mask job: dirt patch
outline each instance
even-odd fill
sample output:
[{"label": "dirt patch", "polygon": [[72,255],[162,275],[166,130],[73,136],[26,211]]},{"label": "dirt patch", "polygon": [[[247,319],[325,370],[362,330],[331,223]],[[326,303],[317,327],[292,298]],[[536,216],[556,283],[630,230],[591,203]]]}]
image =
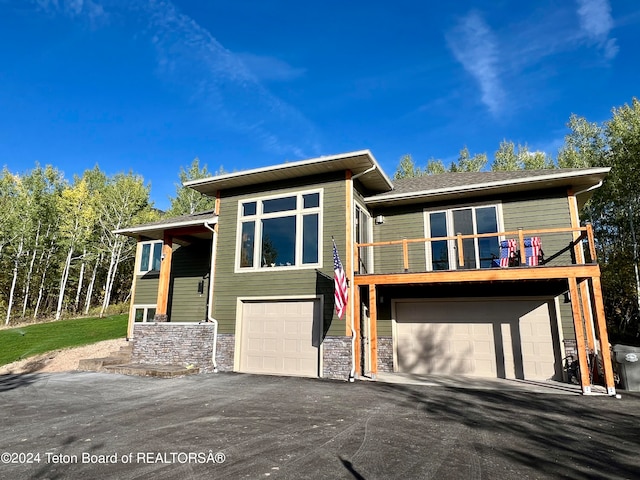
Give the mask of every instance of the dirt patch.
[{"label": "dirt patch", "polygon": [[108,357],[110,353],[118,351],[122,345],[126,347],[127,343],[125,339],[116,339],[114,340],[108,340],[85,346],[61,350],[53,351],[38,355],[2,366],[0,366],[0,374],[14,374],[52,372],[65,372],[77,370],[80,359]]}]

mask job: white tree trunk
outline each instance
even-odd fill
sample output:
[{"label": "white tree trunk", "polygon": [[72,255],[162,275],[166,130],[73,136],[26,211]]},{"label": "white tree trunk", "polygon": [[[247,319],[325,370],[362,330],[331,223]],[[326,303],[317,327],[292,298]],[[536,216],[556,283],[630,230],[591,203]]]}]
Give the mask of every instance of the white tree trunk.
[{"label": "white tree trunk", "polygon": [[89,311],[96,277],[97,271],[102,257],[102,253],[100,253],[96,261],[93,271],[92,275],[91,280],[88,287],[86,296],[84,313],[87,315]]},{"label": "white tree trunk", "polygon": [[14,262],[13,275],[10,291],[8,305],[7,310],[7,314],[5,322],[5,325],[9,325],[10,319],[17,280],[19,263],[20,258],[22,254],[23,246],[23,242],[24,238],[21,238],[18,250],[16,253]]},{"label": "white tree trunk", "polygon": [[21,318],[25,317],[29,297],[31,280],[36,257],[39,244],[40,231],[41,225],[41,221],[39,220],[36,234],[35,243],[31,258],[23,292],[24,298],[22,311]]},{"label": "white tree trunk", "polygon": [[79,274],[78,288],[77,289],[74,307],[74,311],[77,312],[79,306],[81,293],[83,284],[85,267],[86,263],[85,264],[86,250],[85,246],[83,253],[81,266]]},{"label": "white tree trunk", "polygon": [[112,250],[110,259],[110,263],[105,284],[105,293],[101,310],[100,317],[102,317],[107,308],[109,304],[113,285],[117,269],[117,266],[120,258],[123,242],[124,241],[118,240],[116,244]]},{"label": "white tree trunk", "polygon": [[69,249],[64,268],[61,277],[59,295],[55,318],[55,320],[59,320],[61,316],[66,285],[70,269],[71,262],[73,251],[73,245]]},{"label": "white tree trunk", "polygon": [[[48,251],[46,260],[42,269],[42,275],[40,285],[38,292],[38,296],[34,310],[33,318],[36,319],[41,302],[44,292],[44,287],[46,279],[46,275],[48,267],[50,263],[51,258],[53,254],[53,248],[50,248]],[[45,251],[43,248],[43,252],[40,259],[40,263],[42,264],[42,260],[44,256]]]}]

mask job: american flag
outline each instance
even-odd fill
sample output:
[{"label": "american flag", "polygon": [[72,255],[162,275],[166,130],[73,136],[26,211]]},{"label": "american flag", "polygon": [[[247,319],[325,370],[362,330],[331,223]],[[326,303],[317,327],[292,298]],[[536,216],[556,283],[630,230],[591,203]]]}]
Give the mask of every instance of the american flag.
[{"label": "american flag", "polygon": [[339,319],[341,319],[346,309],[348,297],[346,276],[341,262],[338,253],[335,242],[333,240],[334,277],[334,293],[336,313]]}]

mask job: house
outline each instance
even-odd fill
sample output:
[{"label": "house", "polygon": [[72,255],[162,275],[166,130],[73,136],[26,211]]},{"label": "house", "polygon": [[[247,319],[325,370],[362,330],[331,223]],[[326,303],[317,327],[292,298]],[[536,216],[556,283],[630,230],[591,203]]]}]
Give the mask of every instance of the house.
[{"label": "house", "polygon": [[[598,354],[609,394],[615,394],[593,232],[590,224],[580,225],[579,210],[607,175],[607,168],[496,172],[452,173],[391,181],[368,149],[189,181],[184,185],[215,198],[215,210],[118,230],[138,240],[128,336],[134,340],[134,362],[197,365],[200,369],[344,379],[393,372],[420,374],[469,375],[532,380],[562,379],[564,357],[574,353],[584,366]],[[349,303],[342,320],[335,315],[333,238],[348,279]],[[581,384],[584,393],[591,391],[590,371],[582,367]]]}]

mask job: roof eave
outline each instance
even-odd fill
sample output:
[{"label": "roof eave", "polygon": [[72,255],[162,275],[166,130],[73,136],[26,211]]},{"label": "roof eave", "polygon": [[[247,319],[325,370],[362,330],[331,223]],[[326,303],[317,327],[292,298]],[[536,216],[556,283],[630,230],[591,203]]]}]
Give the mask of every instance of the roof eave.
[{"label": "roof eave", "polygon": [[[212,195],[219,190],[257,184],[262,183],[267,176],[281,180],[318,173],[318,171],[312,171],[312,167],[316,167],[326,165],[326,171],[337,171],[343,169],[349,169],[349,166],[356,168],[355,161],[367,158],[366,167],[358,171],[353,171],[354,175],[365,173],[367,174],[360,179],[363,184],[377,185],[373,190],[384,191],[392,190],[393,186],[392,182],[382,169],[369,149],[351,152],[274,165],[200,179],[192,180],[183,183],[183,186],[195,189],[201,193]],[[342,166],[337,165],[340,161],[344,161]]]},{"label": "roof eave", "polygon": [[202,219],[162,223],[158,223],[138,226],[115,230],[111,233],[133,237],[140,236],[154,232],[201,226],[206,227],[206,225],[213,225],[217,223],[218,219],[217,215],[212,215],[212,217]]},{"label": "roof eave", "polygon": [[584,169],[574,172],[553,173],[548,175],[496,181],[468,185],[395,194],[393,193],[386,194],[367,197],[364,200],[367,205],[376,205],[394,203],[410,203],[417,200],[444,198],[456,195],[462,195],[467,196],[475,193],[506,190],[513,187],[526,185],[531,186],[551,182],[556,182],[560,185],[563,180],[595,177],[599,181],[588,182],[594,184],[586,189],[591,191],[592,187],[599,186],[597,182],[602,182],[611,169],[610,167],[601,167],[597,168]]}]

